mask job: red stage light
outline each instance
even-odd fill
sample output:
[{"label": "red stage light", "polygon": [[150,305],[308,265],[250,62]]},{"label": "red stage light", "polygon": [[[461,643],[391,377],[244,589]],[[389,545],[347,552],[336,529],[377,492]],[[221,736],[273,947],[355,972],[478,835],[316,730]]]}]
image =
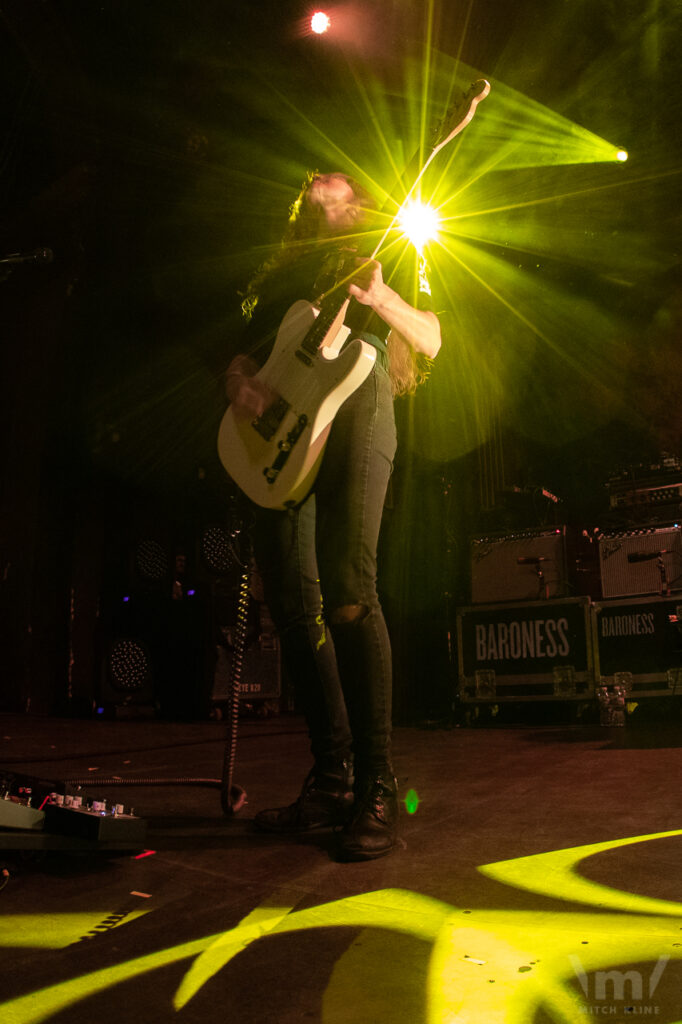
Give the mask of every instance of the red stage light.
[{"label": "red stage light", "polygon": [[310,24],[313,32],[317,34],[324,34],[329,28],[331,24],[331,20],[327,14],[321,11],[317,11],[312,16]]}]

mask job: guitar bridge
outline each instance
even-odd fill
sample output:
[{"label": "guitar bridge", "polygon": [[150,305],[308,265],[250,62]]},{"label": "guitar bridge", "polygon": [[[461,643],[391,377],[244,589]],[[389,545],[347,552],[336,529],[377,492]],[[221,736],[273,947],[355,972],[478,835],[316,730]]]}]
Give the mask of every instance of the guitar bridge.
[{"label": "guitar bridge", "polygon": [[308,415],[302,414],[298,419],[294,427],[290,430],[285,439],[278,442],[279,452],[271,467],[266,467],[263,472],[268,483],[273,484],[286,463],[292,450],[308,423]]},{"label": "guitar bridge", "polygon": [[259,417],[252,421],[252,425],[257,432],[267,441],[271,440],[279,427],[290,406],[284,398],[280,397]]}]

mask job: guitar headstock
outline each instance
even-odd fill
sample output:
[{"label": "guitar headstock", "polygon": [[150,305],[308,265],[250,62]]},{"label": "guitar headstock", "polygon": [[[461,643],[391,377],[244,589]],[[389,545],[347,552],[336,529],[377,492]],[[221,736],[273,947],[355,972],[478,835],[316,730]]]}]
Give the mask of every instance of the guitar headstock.
[{"label": "guitar headstock", "polygon": [[432,144],[432,155],[434,155],[466,127],[473,117],[479,102],[487,97],[490,91],[490,83],[483,78],[474,82],[462,96],[459,102],[450,107],[435,129]]}]

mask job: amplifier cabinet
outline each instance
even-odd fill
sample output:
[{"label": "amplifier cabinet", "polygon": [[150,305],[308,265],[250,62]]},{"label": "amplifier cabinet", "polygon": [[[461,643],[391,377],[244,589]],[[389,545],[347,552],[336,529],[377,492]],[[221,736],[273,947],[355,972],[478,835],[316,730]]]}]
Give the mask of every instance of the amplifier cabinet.
[{"label": "amplifier cabinet", "polygon": [[682,695],[682,594],[676,598],[648,597],[636,599],[596,602],[592,606],[593,632],[597,673],[603,685],[623,685],[629,697]]},{"label": "amplifier cabinet", "polygon": [[460,608],[457,612],[458,663],[458,692],[461,701],[469,703],[593,699],[595,680],[589,597],[558,599],[515,604],[492,604]]},{"label": "amplifier cabinet", "polygon": [[676,524],[668,527],[642,527],[616,532],[603,533],[599,538],[599,555],[602,597],[606,599],[642,595],[664,595],[668,589],[673,592],[682,590],[682,527]]},{"label": "amplifier cabinet", "polygon": [[471,543],[471,604],[510,601],[529,601],[568,596],[566,537],[566,528],[562,527],[522,531],[509,535],[496,535],[472,538]]}]

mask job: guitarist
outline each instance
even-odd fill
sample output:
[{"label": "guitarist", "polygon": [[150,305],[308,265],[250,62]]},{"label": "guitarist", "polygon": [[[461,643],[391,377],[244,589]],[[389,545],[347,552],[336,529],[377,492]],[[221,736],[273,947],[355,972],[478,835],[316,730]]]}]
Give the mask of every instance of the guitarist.
[{"label": "guitarist", "polygon": [[313,490],[297,507],[284,511],[254,508],[253,548],[272,615],[280,633],[283,658],[307,721],[314,765],[297,800],[289,806],[259,812],[254,821],[260,829],[277,833],[298,833],[321,827],[341,826],[339,856],[345,860],[367,860],[387,854],[396,844],[398,801],[391,756],[392,651],[376,588],[378,536],[396,444],[393,397],[414,390],[441,346],[440,328],[424,274],[399,272],[404,298],[385,279],[381,262],[359,258],[356,247],[370,224],[373,206],[366,192],[346,174],[310,174],[292,208],[288,229],[275,256],[259,270],[247,289],[243,307],[247,320],[245,354],[234,358],[227,371],[226,388],[235,415],[254,419],[276,398],[256,375],[255,351],[262,363],[267,355],[250,344],[251,338],[272,339],[289,305],[298,298],[313,300],[340,284],[353,299],[344,323],[376,349],[376,361],[366,380],[345,400],[335,417]]}]

